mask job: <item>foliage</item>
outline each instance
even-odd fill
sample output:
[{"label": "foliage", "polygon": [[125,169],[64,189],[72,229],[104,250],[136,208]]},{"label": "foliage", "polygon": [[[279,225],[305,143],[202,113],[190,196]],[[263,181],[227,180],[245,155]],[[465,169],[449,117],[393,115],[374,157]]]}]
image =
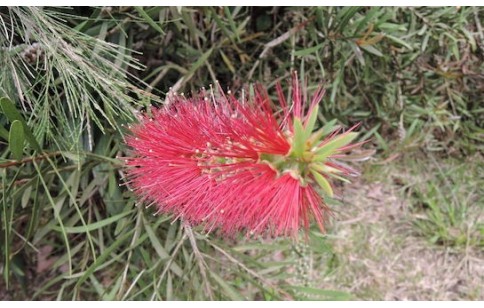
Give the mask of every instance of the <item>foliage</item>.
[{"label": "foliage", "polygon": [[94,38],[65,25],[62,20],[63,15],[57,12],[36,7],[11,7],[2,17],[3,24],[1,40],[2,52],[0,60],[3,68],[9,68],[2,71],[0,87],[4,96],[17,100],[29,118],[29,124],[33,129],[33,134],[43,148],[48,148],[52,142],[55,148],[80,153],[85,149],[92,150],[94,145],[94,135],[98,129],[102,134],[113,128],[119,130],[119,124],[133,119],[135,100],[127,90],[134,88],[126,81],[126,69],[141,67],[131,60],[130,55],[122,41],[116,46],[102,40]]}]

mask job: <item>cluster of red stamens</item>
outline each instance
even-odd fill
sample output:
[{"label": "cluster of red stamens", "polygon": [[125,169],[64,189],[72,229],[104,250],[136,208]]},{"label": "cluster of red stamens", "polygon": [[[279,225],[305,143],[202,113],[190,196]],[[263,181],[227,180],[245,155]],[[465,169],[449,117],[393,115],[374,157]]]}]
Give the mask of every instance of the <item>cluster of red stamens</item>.
[{"label": "cluster of red stamens", "polygon": [[222,91],[217,95],[203,91],[190,99],[171,93],[167,96],[168,103],[165,107],[153,110],[152,116],[145,115],[139,124],[133,126],[126,143],[133,149],[132,158],[127,159],[128,184],[144,202],[155,204],[160,213],[170,213],[190,224],[202,224],[208,232],[215,228],[230,236],[243,231],[250,235],[266,233],[277,235],[296,236],[301,226],[308,230],[312,217],[323,231],[324,222],[329,211],[320,192],[330,196],[334,195],[329,177],[345,180],[342,176],[353,176],[358,172],[336,160],[362,143],[350,144],[358,135],[352,131],[356,126],[342,133],[332,120],[316,131],[319,106],[325,90],[318,88],[310,102],[306,113],[304,100],[296,74],[294,74],[292,88],[292,103],[288,105],[281,87],[277,85],[278,102],[283,112],[274,113],[273,104],[263,86],[256,86],[252,97],[239,100],[230,92],[226,95]]}]

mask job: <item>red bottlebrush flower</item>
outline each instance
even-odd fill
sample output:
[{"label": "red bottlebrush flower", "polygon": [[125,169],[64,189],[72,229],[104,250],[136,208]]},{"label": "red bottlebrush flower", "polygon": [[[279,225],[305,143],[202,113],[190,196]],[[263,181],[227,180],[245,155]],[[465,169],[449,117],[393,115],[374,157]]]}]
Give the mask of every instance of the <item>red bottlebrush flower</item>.
[{"label": "red bottlebrush flower", "polygon": [[165,107],[154,110],[152,117],[144,116],[140,123],[132,127],[127,143],[133,150],[133,158],[127,159],[129,184],[142,201],[155,204],[160,213],[170,213],[191,224],[203,224],[207,230],[218,229],[229,236],[242,231],[251,234],[268,233],[274,235],[296,236],[301,227],[308,230],[311,220],[315,220],[319,227],[324,231],[324,222],[329,211],[319,190],[330,196],[334,193],[328,177],[333,177],[344,180],[343,176],[357,175],[356,171],[335,160],[362,143],[348,145],[357,135],[353,130],[356,126],[343,133],[334,127],[334,120],[313,133],[317,118],[318,105],[324,93],[322,88],[318,88],[307,107],[296,74],[294,74],[292,104],[286,102],[281,87],[277,85],[278,98],[283,112],[274,113],[268,94],[261,86],[256,86],[254,96],[246,100],[239,100],[229,92],[226,96],[222,90],[218,98],[204,91],[190,99],[171,94]]}]

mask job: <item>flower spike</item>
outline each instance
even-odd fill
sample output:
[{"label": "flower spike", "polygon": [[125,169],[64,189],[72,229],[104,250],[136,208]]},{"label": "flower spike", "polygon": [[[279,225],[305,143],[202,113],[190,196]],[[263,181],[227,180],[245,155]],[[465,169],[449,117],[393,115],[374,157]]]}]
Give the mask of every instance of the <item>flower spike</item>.
[{"label": "flower spike", "polygon": [[356,139],[355,126],[343,133],[335,125],[336,121],[331,121],[318,129],[319,104],[325,91],[320,86],[308,103],[306,90],[301,88],[295,72],[292,81],[292,105],[286,101],[280,84],[275,84],[281,112],[276,112],[266,90],[260,85],[256,86],[252,97],[239,100],[231,93],[224,94],[218,84],[220,94],[207,93],[203,90],[191,98],[171,94],[167,96],[168,104],[162,108],[154,109],[152,117],[144,116],[138,124],[131,126],[127,142],[133,154],[127,161],[128,184],[142,201],[155,204],[159,213],[168,213],[193,225],[202,225],[206,231],[216,229],[227,235],[234,235],[244,231],[248,236],[264,234],[296,237],[300,229],[308,231],[311,219],[315,221],[322,232],[329,210],[324,200],[325,196],[333,197],[331,178],[347,181],[345,177],[357,174],[355,170],[337,161],[346,157],[346,153],[362,143],[350,144]]}]

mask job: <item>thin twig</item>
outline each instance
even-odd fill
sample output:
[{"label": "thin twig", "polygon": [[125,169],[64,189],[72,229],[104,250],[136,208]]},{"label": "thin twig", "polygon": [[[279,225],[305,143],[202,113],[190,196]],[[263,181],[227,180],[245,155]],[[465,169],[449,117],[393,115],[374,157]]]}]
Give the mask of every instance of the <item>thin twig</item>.
[{"label": "thin twig", "polygon": [[254,277],[258,279],[263,283],[277,291],[282,294],[283,294],[288,297],[289,300],[292,300],[293,298],[290,294],[285,291],[281,289],[264,278],[254,271],[247,267],[241,262],[226,252],[224,250],[207,239],[205,239],[208,243],[218,251],[228,258],[231,262],[235,263],[248,273]]},{"label": "thin twig", "polygon": [[[142,216],[142,211],[141,207],[139,208],[138,209],[138,214],[135,227],[135,232],[134,232],[132,240],[131,239],[130,247],[134,247],[134,246],[140,235],[141,224],[143,215]],[[120,297],[124,289],[124,286],[127,279],[128,271],[129,267],[131,264],[131,260],[133,252],[133,249],[130,249],[126,261],[126,265],[124,270],[123,273],[121,286],[118,292],[118,298]],[[128,295],[130,291],[133,286],[133,284],[132,284],[122,298],[122,300]],[[139,278],[137,276],[136,280]]]},{"label": "thin twig", "polygon": [[13,166],[21,165],[25,163],[29,163],[33,161],[37,161],[45,159],[49,157],[61,155],[63,153],[60,151],[55,151],[57,152],[47,153],[40,156],[25,158],[21,160],[13,161],[1,164],[0,165],[0,169],[3,168],[7,168]]},{"label": "thin twig", "polygon": [[314,19],[314,16],[307,20],[295,26],[289,30],[278,37],[265,44],[264,47],[263,51],[260,53],[259,57],[256,61],[249,73],[248,75],[248,79],[250,80],[255,70],[258,66],[260,62],[260,59],[265,59],[266,55],[272,48],[281,44],[287,40],[303,28],[311,21]]},{"label": "thin twig", "polygon": [[209,280],[207,279],[206,270],[207,266],[202,255],[199,250],[192,230],[190,226],[187,224],[184,225],[185,233],[188,237],[190,242],[193,249],[193,251],[198,263],[202,277],[205,283],[205,288],[210,300],[213,300],[213,295],[211,290],[209,286]]},{"label": "thin twig", "polygon": [[[167,272],[171,265],[176,255],[187,237],[187,236],[186,232],[182,237],[177,245],[174,250],[164,269],[156,286],[155,292],[156,291],[160,288],[160,286],[162,281]],[[155,297],[155,293],[152,294],[151,300],[153,301]]]}]

